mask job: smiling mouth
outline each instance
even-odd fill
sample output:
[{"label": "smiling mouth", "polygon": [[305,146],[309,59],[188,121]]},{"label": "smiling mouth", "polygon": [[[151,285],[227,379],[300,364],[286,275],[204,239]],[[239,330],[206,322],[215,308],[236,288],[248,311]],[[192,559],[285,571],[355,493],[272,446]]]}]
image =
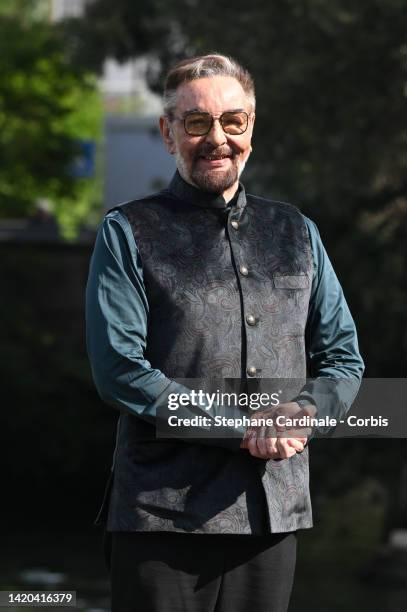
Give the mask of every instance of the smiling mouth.
[{"label": "smiling mouth", "polygon": [[220,162],[227,159],[232,159],[232,157],[230,154],[218,155],[208,154],[210,155],[200,155],[197,159],[204,160],[210,162],[216,162],[216,161]]},{"label": "smiling mouth", "polygon": [[216,160],[228,159],[232,156],[228,155],[208,155],[206,156],[200,156],[201,158],[206,159],[211,161]]},{"label": "smiling mouth", "polygon": [[233,159],[234,155],[232,150],[221,149],[216,149],[202,148],[198,153],[198,159],[202,159],[208,161],[221,161],[227,159]]}]

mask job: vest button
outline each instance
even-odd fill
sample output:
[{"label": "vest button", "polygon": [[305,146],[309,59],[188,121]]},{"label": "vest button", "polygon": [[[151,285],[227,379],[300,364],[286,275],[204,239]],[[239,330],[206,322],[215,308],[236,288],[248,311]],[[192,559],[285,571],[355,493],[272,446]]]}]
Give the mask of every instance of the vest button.
[{"label": "vest button", "polygon": [[231,227],[232,225],[233,229],[238,230],[239,226],[239,222],[236,220],[232,220],[231,223]]},{"label": "vest button", "polygon": [[241,265],[240,268],[240,273],[244,276],[248,276],[249,272],[247,267],[245,265]]},{"label": "vest button", "polygon": [[247,315],[246,317],[246,321],[248,325],[252,326],[256,325],[256,318],[252,315]]},{"label": "vest button", "polygon": [[255,376],[257,371],[255,367],[253,366],[251,366],[247,368],[247,374],[252,377]]}]

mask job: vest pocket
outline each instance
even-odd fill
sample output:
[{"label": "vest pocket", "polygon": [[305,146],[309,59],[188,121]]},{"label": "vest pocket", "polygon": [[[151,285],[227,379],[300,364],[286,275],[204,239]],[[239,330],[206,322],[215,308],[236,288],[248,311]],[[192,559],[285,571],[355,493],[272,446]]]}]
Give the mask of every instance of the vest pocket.
[{"label": "vest pocket", "polygon": [[308,275],[304,274],[299,275],[283,275],[273,276],[273,283],[275,288],[280,289],[305,289],[309,287],[310,281]]}]

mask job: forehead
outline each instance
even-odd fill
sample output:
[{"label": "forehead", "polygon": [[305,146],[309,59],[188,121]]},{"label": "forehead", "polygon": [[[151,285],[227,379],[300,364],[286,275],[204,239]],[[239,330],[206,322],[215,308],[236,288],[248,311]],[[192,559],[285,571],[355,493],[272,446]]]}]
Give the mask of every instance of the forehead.
[{"label": "forehead", "polygon": [[176,107],[179,112],[185,112],[193,109],[197,109],[209,112],[213,114],[225,111],[239,108],[249,110],[249,102],[247,96],[238,80],[233,77],[223,76],[215,76],[197,79],[183,84],[177,89]]}]

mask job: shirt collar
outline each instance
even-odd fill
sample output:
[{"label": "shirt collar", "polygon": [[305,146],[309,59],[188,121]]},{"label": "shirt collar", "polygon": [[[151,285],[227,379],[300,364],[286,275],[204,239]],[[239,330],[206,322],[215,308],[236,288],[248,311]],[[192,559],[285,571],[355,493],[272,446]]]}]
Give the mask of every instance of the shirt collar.
[{"label": "shirt collar", "polygon": [[201,207],[207,208],[226,209],[230,207],[243,210],[246,204],[246,198],[244,186],[239,182],[238,190],[230,202],[226,202],[223,196],[211,193],[205,192],[187,183],[181,176],[177,169],[169,185],[169,191],[173,193],[176,197],[189,203]]}]

